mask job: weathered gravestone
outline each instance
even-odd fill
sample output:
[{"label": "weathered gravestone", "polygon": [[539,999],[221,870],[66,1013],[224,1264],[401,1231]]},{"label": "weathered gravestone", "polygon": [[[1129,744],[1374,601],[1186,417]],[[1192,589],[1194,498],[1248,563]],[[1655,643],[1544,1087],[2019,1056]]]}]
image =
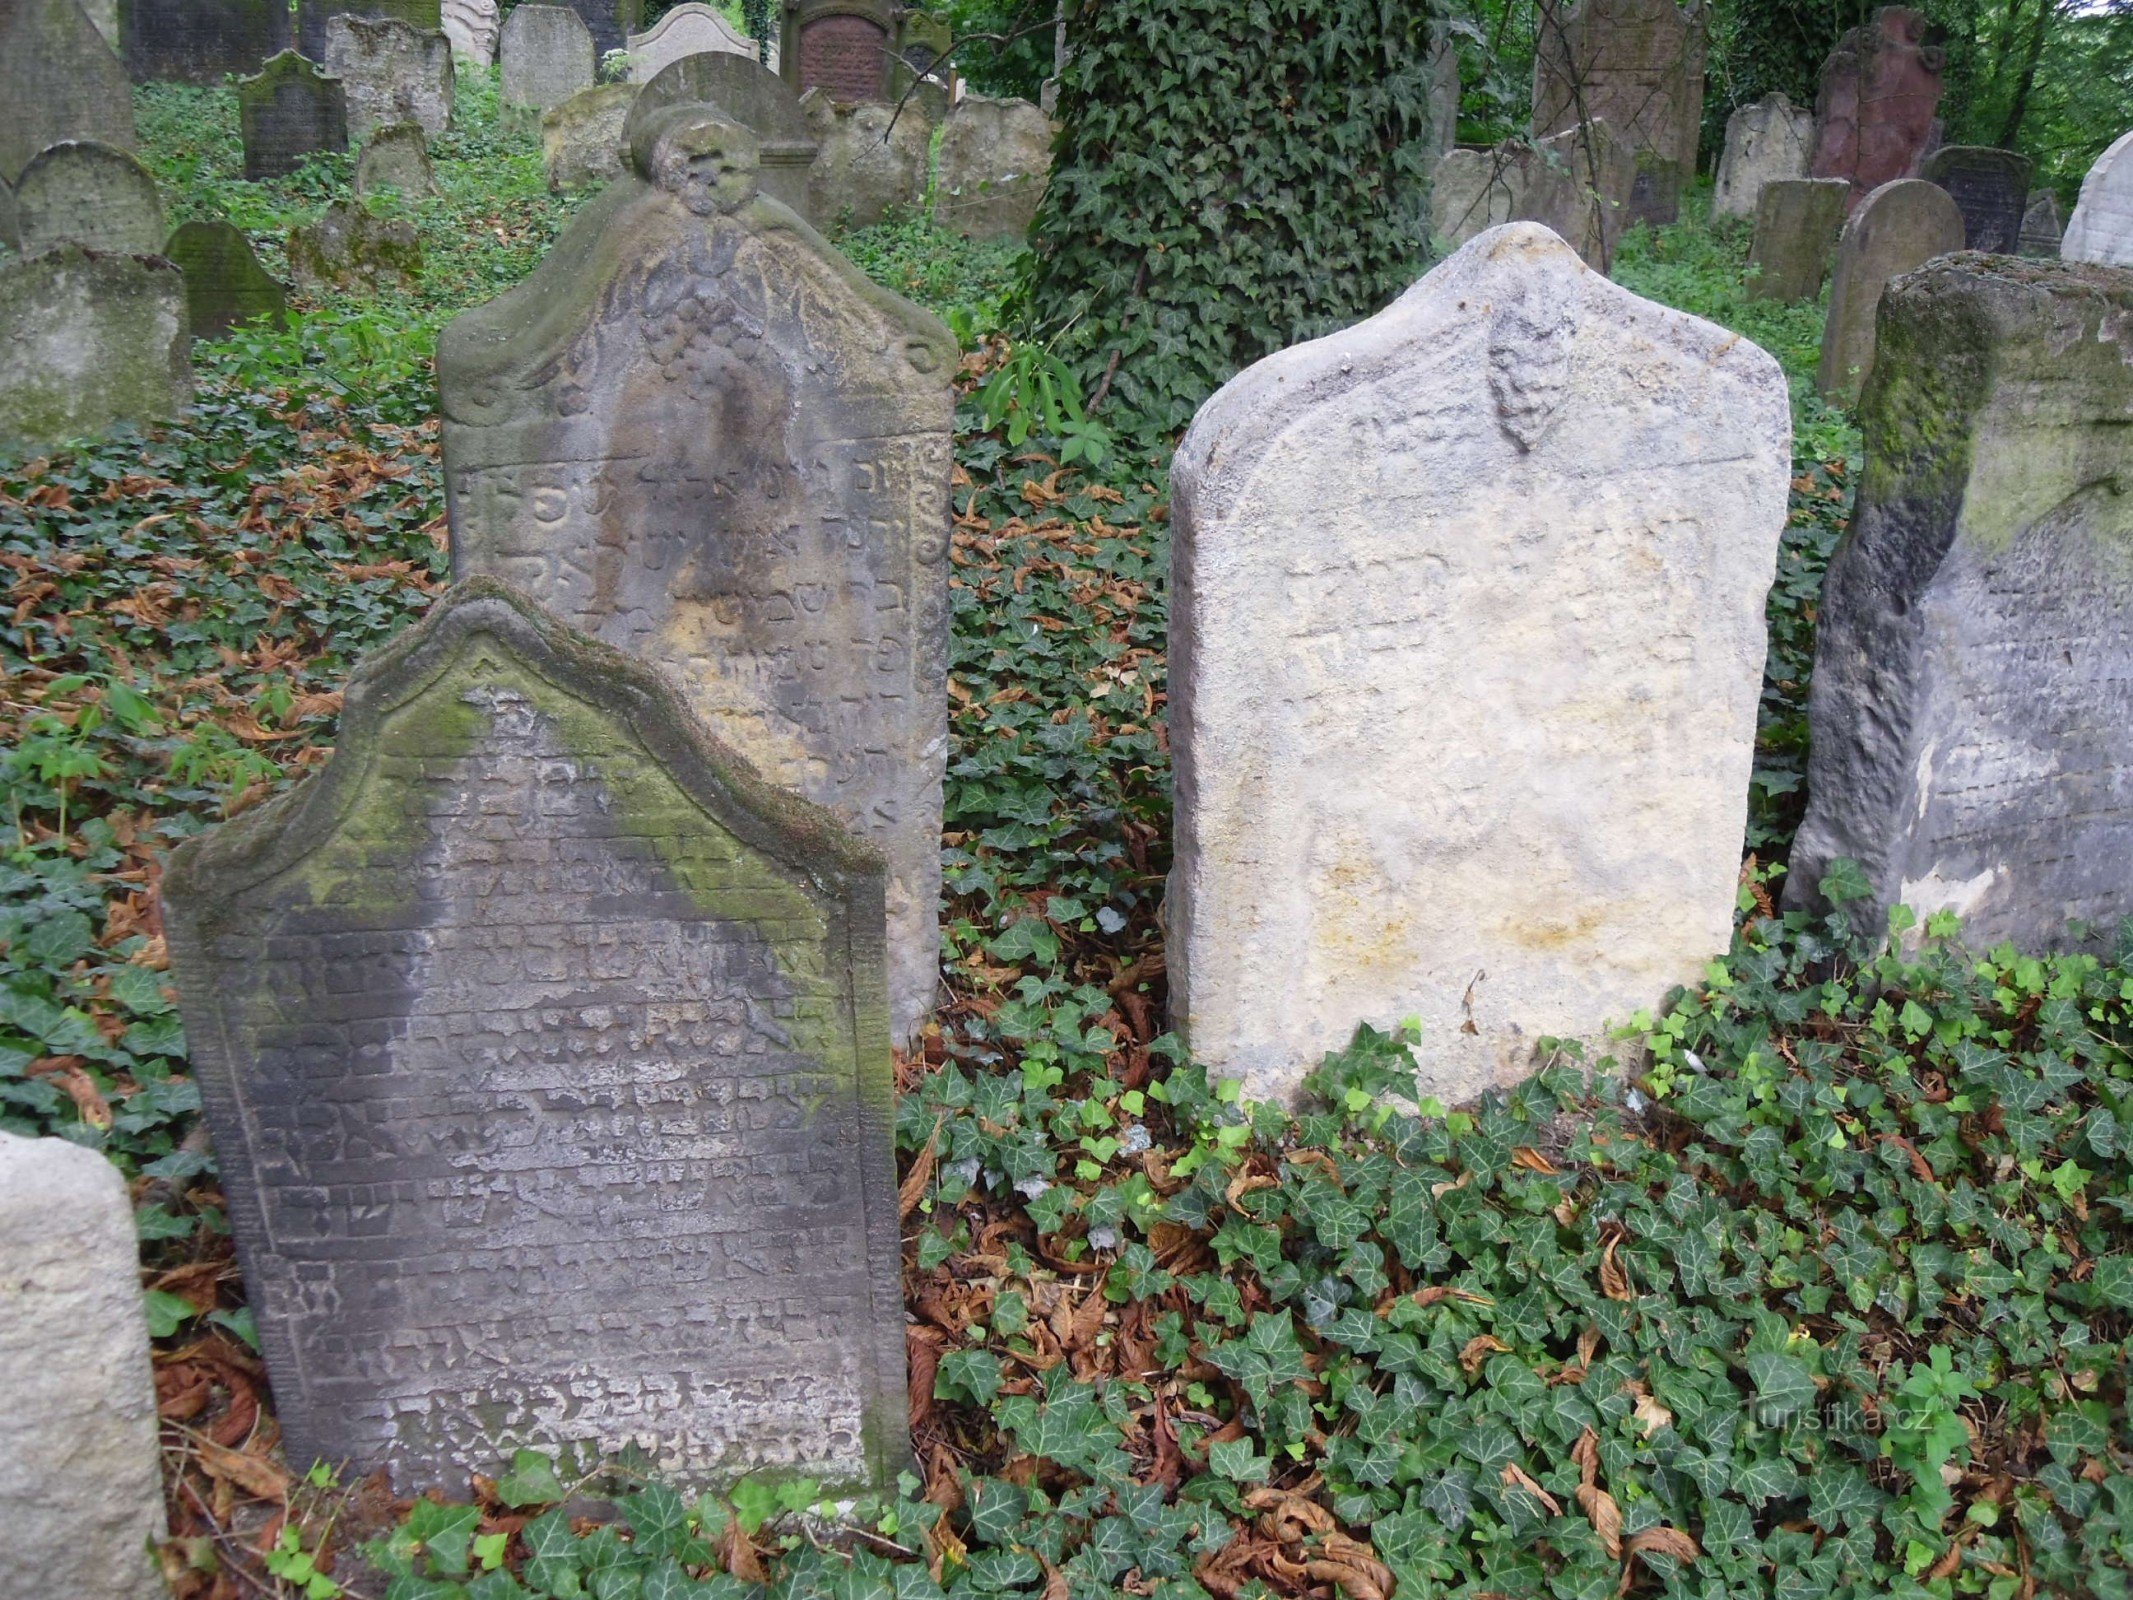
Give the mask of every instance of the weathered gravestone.
[{"label": "weathered gravestone", "polygon": [[676,106],[692,104],[713,106],[725,117],[756,136],[756,180],[762,193],[808,216],[808,178],[818,147],[797,97],[779,75],[758,63],[729,53],[713,52],[687,57],[662,70],[643,86],[625,123],[624,146],[633,147],[653,124]]},{"label": "weathered gravestone", "polygon": [[295,51],[286,51],[270,60],[259,76],[243,81],[238,88],[246,178],[257,180],[284,176],[295,170],[313,153],[346,151],[348,143],[347,101],[342,84]]},{"label": "weathered gravestone", "polygon": [[95,438],[117,425],[165,420],[183,410],[191,389],[184,281],[177,267],[156,258],[86,252],[77,245],[63,246],[0,263],[0,449],[32,450],[70,438]]},{"label": "weathered gravestone", "polygon": [[550,189],[559,192],[611,182],[624,172],[623,128],[639,88],[633,83],[602,84],[581,92],[541,115],[541,136],[545,175]]},{"label": "weathered gravestone", "polygon": [[1430,148],[1432,159],[1440,159],[1452,150],[1456,142],[1461,96],[1460,58],[1454,41],[1447,31],[1440,31],[1426,65],[1429,86]]},{"label": "weathered gravestone", "polygon": [[31,1139],[0,1132],[0,1390],[9,1398],[0,1422],[0,1505],[6,1506],[7,1591],[31,1600],[169,1600],[151,1548],[165,1531],[158,1443],[157,1403],[139,1275],[139,1247],[127,1185],[115,1165],[97,1152],[58,1138]]},{"label": "weathered gravestone", "polygon": [[496,0],[441,0],[441,25],[457,55],[480,67],[487,68],[495,62],[501,23]]},{"label": "weathered gravestone", "polygon": [[349,135],[360,141],[381,126],[412,121],[433,137],[447,129],[453,109],[455,75],[451,43],[441,29],[421,33],[398,19],[366,19],[342,15],[328,20],[326,69],[341,80],[347,99]]},{"label": "weathered gravestone", "polygon": [[1874,362],[1877,310],[1884,286],[1895,276],[1913,270],[1931,258],[1964,248],[1964,227],[1960,211],[1943,189],[1919,179],[1901,179],[1878,188],[1853,213],[1839,236],[1816,387],[1826,397],[1848,402],[1856,399]]},{"label": "weathered gravestone", "polygon": [[4,179],[0,179],[0,245],[10,249],[16,248],[19,242],[17,209],[13,189]]},{"label": "weathered gravestone", "polygon": [[604,59],[610,52],[625,51],[628,37],[642,25],[642,0],[569,0],[593,38],[597,55]]},{"label": "weathered gravestone", "polygon": [[646,82],[677,60],[695,54],[721,51],[740,55],[752,61],[758,60],[758,43],[739,30],[717,9],[698,0],[688,0],[666,12],[650,31],[630,35],[627,48],[630,59],[629,76],[633,82]]},{"label": "weathered gravestone", "polygon": [[1925,156],[1940,138],[1937,110],[1943,87],[1944,50],[1925,43],[1929,29],[1925,16],[1906,7],[1885,7],[1870,22],[1847,30],[1822,67],[1816,109],[1816,147],[1810,170],[1812,177],[1843,177],[1852,184],[1854,208],[1882,184],[1916,175]]},{"label": "weathered gravestone", "polygon": [[915,99],[901,108],[879,101],[853,105],[835,101],[823,90],[809,90],[800,104],[819,149],[810,169],[807,212],[820,226],[870,227],[892,216],[917,209],[928,180],[933,127]]},{"label": "weathered gravestone", "polygon": [[348,290],[412,290],[420,279],[424,263],[418,236],[411,220],[374,215],[360,201],[342,200],[331,203],[314,224],[293,228],[287,236],[286,252],[291,274],[299,290],[311,295]]},{"label": "weathered gravestone", "polygon": [[1771,181],[1797,179],[1806,176],[1814,143],[1813,113],[1795,106],[1783,93],[1770,93],[1754,103],[1737,108],[1729,118],[1711,204],[1711,215],[1754,218],[1762,186]]},{"label": "weathered gravestone", "polygon": [[2031,164],[2029,158],[2007,150],[1976,146],[1942,146],[1924,158],[1919,176],[1947,191],[1964,219],[1966,249],[2013,255],[2019,244],[2028,195]]},{"label": "weathered gravestone", "polygon": [[2133,544],[2133,499],[2122,493],[2126,426],[2133,417],[2133,274],[2098,266],[1962,256],[1934,262],[1890,285],[1881,310],[1881,349],[1859,411],[1866,465],[1850,530],[1831,561],[1821,606],[1810,705],[1809,809],[1793,850],[1787,903],[1818,904],[1820,880],[1839,856],[1860,865],[1870,892],[1850,909],[1877,932],[1890,905],[1961,914],[1967,941],[1979,950],[2009,939],[2025,952],[2069,947],[2069,919],[2090,924],[2089,947],[2108,950],[2119,919],[2133,914]]},{"label": "weathered gravestone", "polygon": [[1786,512],[1790,456],[1787,384],[1775,360],[1732,332],[1639,299],[1589,270],[1545,228],[1518,223],[1485,232],[1373,319],[1253,365],[1201,407],[1174,464],[1171,733],[1176,765],[1176,859],[1168,899],[1172,1015],[1198,1059],[1260,1098],[1286,1094],[1359,1024],[1422,1020],[1420,1092],[1452,1104],[1529,1070],[1541,1035],[1588,1040],[1696,976],[1730,938],[1765,648],[1764,605]]},{"label": "weathered gravestone", "polygon": [[1566,240],[1595,271],[1608,271],[1624,220],[1635,171],[1632,154],[1602,122],[1533,142],[1508,142],[1490,151],[1453,150],[1437,167],[1432,190],[1432,236],[1447,249],[1456,249],[1489,228],[1511,221],[1536,221]]},{"label": "weathered gravestone", "polygon": [[836,99],[854,103],[891,97],[891,79],[899,6],[892,0],[785,0],[781,33],[781,70],[796,96],[818,87]]},{"label": "weathered gravestone", "polygon": [[1438,161],[1432,177],[1430,235],[1435,244],[1448,253],[1488,229],[1512,221],[1519,177],[1515,145],[1506,145],[1492,149],[1454,148]]},{"label": "weathered gravestone", "polygon": [[131,87],[120,59],[76,0],[7,0],[0,8],[0,179],[12,184],[35,155],[53,145],[69,141],[94,141],[128,150],[136,145]]},{"label": "weathered gravestone", "polygon": [[2057,198],[2053,191],[2043,190],[2031,194],[2026,205],[2017,246],[2018,254],[2042,258],[2058,258],[2061,252],[2062,228]]},{"label": "weathered gravestone", "polygon": [[428,153],[427,135],[420,123],[400,122],[379,127],[371,136],[357,158],[353,187],[358,197],[389,188],[409,197],[429,196],[436,192],[434,172]]},{"label": "weathered gravestone", "polygon": [[1748,281],[1751,291],[1759,297],[1789,303],[1816,298],[1829,268],[1834,245],[1845,222],[1851,187],[1842,179],[1773,179],[1762,185],[1751,242]]},{"label": "weathered gravestone", "polygon": [[1636,170],[1625,220],[1666,224],[1677,220],[1681,187],[1695,173],[1705,74],[1704,11],[1698,3],[1685,10],[1672,0],[1584,0],[1573,8],[1545,8],[1536,45],[1531,131],[1538,138],[1574,131],[1582,124],[1604,121],[1629,152]]},{"label": "weathered gravestone", "polygon": [[2061,253],[2066,260],[2115,265],[2133,265],[2133,154],[2133,132],[2128,132],[2107,148],[2087,173],[2061,242]]},{"label": "weathered gravestone", "polygon": [[126,67],[134,82],[174,82],[217,87],[228,76],[256,74],[267,60],[291,45],[291,29],[289,7],[274,0],[119,0]]},{"label": "weathered gravestone", "polygon": [[936,224],[973,240],[1020,240],[1025,238],[1048,184],[1055,125],[1038,107],[1028,101],[967,95],[949,112],[940,141],[934,217]]},{"label": "weathered gravestone", "polygon": [[521,1447],[561,1454],[566,1475],[623,1454],[684,1489],[724,1487],[751,1470],[812,1477],[834,1491],[892,1484],[908,1447],[879,857],[815,808],[770,787],[691,719],[659,673],[563,628],[524,597],[480,582],[459,588],[350,681],[333,760],[304,786],[179,849],[162,883],[174,968],[289,1459],[387,1468],[403,1491],[494,1472]]},{"label": "weathered gravestone", "polygon": [[116,53],[122,53],[123,46],[119,25],[119,0],[80,0],[81,7],[106,43]]},{"label": "weathered gravestone", "polygon": [[523,3],[512,10],[501,29],[499,56],[501,98],[506,105],[543,111],[594,85],[596,74],[596,57],[592,37],[578,13],[566,6]]},{"label": "weathered gravestone", "polygon": [[634,171],[589,203],[527,283],[452,322],[437,356],[455,573],[503,576],[583,628],[672,672],[695,711],[775,781],[823,805],[880,846],[889,860],[890,991],[898,1038],[908,1039],[932,1003],[938,966],[939,839],[944,765],[952,338],[931,316],[873,285],[786,209],[755,194],[747,132],[698,106],[672,108],[631,142]]},{"label": "weathered gravestone", "polygon": [[903,10],[897,19],[893,59],[890,65],[888,99],[895,103],[922,110],[933,126],[944,122],[959,91],[953,58],[949,53],[954,42],[953,28],[944,20],[912,7]]},{"label": "weathered gravestone", "polygon": [[313,61],[323,61],[326,53],[329,21],[336,16],[352,16],[368,20],[397,19],[422,32],[438,31],[442,25],[440,0],[298,0],[297,36],[299,50]]},{"label": "weathered gravestone", "polygon": [[220,339],[240,324],[261,318],[280,323],[286,308],[286,294],[281,284],[264,270],[245,235],[227,221],[192,221],[179,225],[161,251],[184,275],[189,330],[194,339]]},{"label": "weathered gravestone", "polygon": [[166,237],[161,199],[152,174],[132,152],[86,141],[69,141],[44,150],[25,167],[16,189],[18,245],[27,255],[67,241],[94,250],[133,255],[156,255]]}]

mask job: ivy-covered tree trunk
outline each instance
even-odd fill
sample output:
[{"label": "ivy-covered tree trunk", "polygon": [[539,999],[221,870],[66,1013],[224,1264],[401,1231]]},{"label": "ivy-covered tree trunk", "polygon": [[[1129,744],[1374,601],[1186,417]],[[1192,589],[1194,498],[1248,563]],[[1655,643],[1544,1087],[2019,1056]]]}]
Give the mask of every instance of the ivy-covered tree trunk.
[{"label": "ivy-covered tree trunk", "polygon": [[1031,235],[1035,254],[1026,303],[1035,324],[1111,413],[1167,431],[1184,425],[1200,401],[1239,368],[1271,351],[1344,325],[1383,307],[1425,266],[1430,165],[1427,55],[1440,0],[1081,0],[1070,8],[1052,181]]}]

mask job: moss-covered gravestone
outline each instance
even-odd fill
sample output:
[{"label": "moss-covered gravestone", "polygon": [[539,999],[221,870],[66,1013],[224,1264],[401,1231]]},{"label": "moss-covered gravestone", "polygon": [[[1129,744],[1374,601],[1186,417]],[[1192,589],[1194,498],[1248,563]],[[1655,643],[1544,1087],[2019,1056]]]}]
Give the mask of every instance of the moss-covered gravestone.
[{"label": "moss-covered gravestone", "polygon": [[66,245],[0,263],[0,452],[26,452],[74,438],[94,438],[119,425],[164,420],[183,410],[191,391],[184,283],[178,268],[157,258],[87,252],[78,246]]},{"label": "moss-covered gravestone", "polygon": [[390,188],[411,199],[436,194],[434,171],[428,154],[427,137],[420,123],[402,122],[384,125],[373,132],[358,156],[354,178],[355,192],[358,198]]},{"label": "moss-covered gravestone", "polygon": [[422,276],[423,260],[419,238],[412,220],[402,217],[381,217],[370,212],[362,200],[333,201],[315,223],[290,230],[285,253],[298,291],[312,295],[347,290],[411,290]]},{"label": "moss-covered gravestone", "polygon": [[13,183],[38,151],[67,140],[91,140],[131,150],[136,142],[131,88],[123,64],[77,0],[9,0],[0,6],[0,179]]},{"label": "moss-covered gravestone", "polygon": [[16,187],[18,245],[26,255],[69,241],[93,250],[140,255],[156,254],[166,236],[163,210],[156,181],[145,165],[129,151],[89,141],[68,141],[44,150],[26,166]]},{"label": "moss-covered gravestone", "polygon": [[256,74],[268,59],[290,46],[291,22],[289,7],[278,0],[120,0],[121,26],[127,69],[135,82],[176,82],[204,86],[219,86],[226,76]]},{"label": "moss-covered gravestone", "polygon": [[455,93],[455,67],[450,41],[441,28],[421,31],[397,19],[336,16],[328,20],[326,66],[342,82],[347,99],[349,136],[361,142],[378,128],[405,122],[417,123],[431,137],[442,133],[450,123]]},{"label": "moss-covered gravestone", "polygon": [[1937,256],[1963,249],[1965,228],[1962,213],[1945,190],[1922,179],[1906,178],[1884,184],[1859,203],[1839,235],[1817,377],[1818,390],[1826,397],[1849,403],[1857,397],[1874,363],[1877,309],[1886,283]]},{"label": "moss-covered gravestone", "polygon": [[1821,609],[1811,702],[1810,806],[1793,851],[1787,900],[1814,902],[1820,880],[1839,856],[1861,865],[1869,892],[1853,909],[1872,930],[1890,905],[1959,913],[1973,947],[2011,940],[2026,951],[2068,947],[2070,918],[2086,923],[2104,948],[2133,906],[2133,487],[2127,482],[2126,429],[2133,416],[2133,272],[2092,265],[1955,255],[1891,282],[1882,300],[1878,357],[1859,409],[1866,461],[1850,531],[1831,562]]},{"label": "moss-covered gravestone", "polygon": [[618,1456],[689,1488],[768,1470],[846,1488],[891,1482],[904,1457],[905,1388],[879,856],[814,807],[768,786],[697,724],[655,672],[575,633],[501,585],[469,583],[359,671],[349,685],[335,756],[317,778],[176,852],[163,885],[176,978],[290,1461],[388,1467],[403,1490],[495,1471],[521,1446],[561,1453],[570,1472]]},{"label": "moss-covered gravestone", "polygon": [[1818,297],[1848,206],[1851,186],[1842,179],[1780,178],[1763,181],[1756,203],[1749,261],[1748,286],[1757,297],[1792,303]]},{"label": "moss-covered gravestone", "polygon": [[194,339],[220,339],[241,324],[263,318],[279,324],[286,310],[286,294],[281,284],[262,267],[245,234],[224,220],[193,220],[180,225],[172,233],[161,253],[184,273],[189,328]]},{"label": "moss-covered gravestone", "polygon": [[348,146],[348,110],[344,85],[295,51],[284,51],[268,62],[259,75],[238,85],[245,177],[255,180],[286,176],[314,153],[345,151]]},{"label": "moss-covered gravestone", "polygon": [[904,1039],[930,1008],[938,973],[939,844],[945,752],[952,337],[932,316],[872,284],[787,208],[756,193],[753,137],[705,108],[677,106],[639,130],[629,172],[584,207],[534,275],[507,295],[457,318],[440,337],[438,366],[455,573],[503,576],[579,626],[671,672],[695,711],[775,781],[823,805],[880,846],[888,859],[892,1011]]},{"label": "moss-covered gravestone", "polygon": [[756,142],[756,181],[760,192],[818,223],[831,220],[809,214],[809,179],[819,146],[798,98],[779,75],[752,59],[729,52],[703,52],[677,60],[646,82],[624,124],[624,144],[633,147],[653,122],[680,105],[714,106],[725,118],[750,131]]},{"label": "moss-covered gravestone", "polygon": [[298,49],[311,60],[324,61],[327,49],[329,20],[336,16],[352,16],[367,19],[397,19],[424,33],[442,28],[441,0],[298,0],[297,12]]}]

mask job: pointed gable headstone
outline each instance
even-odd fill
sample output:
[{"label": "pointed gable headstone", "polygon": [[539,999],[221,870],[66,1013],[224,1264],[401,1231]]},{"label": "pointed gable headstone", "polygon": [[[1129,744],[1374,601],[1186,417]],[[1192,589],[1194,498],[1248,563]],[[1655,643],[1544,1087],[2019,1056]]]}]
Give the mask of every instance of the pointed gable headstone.
[{"label": "pointed gable headstone", "polygon": [[246,177],[255,180],[286,176],[314,153],[346,151],[348,144],[347,102],[343,84],[294,51],[285,51],[269,61],[258,76],[241,82],[238,89]]},{"label": "pointed gable headstone", "polygon": [[14,184],[29,161],[44,149],[65,141],[93,141],[131,151],[136,144],[131,85],[122,62],[76,0],[8,0],[0,6],[0,179]]}]

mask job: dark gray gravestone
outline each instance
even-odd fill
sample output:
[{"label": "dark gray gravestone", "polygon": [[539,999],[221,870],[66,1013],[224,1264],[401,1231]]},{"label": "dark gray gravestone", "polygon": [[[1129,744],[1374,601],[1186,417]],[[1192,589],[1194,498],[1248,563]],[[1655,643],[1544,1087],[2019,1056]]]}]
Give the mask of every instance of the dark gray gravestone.
[{"label": "dark gray gravestone", "polygon": [[1818,295],[1849,205],[1850,185],[1843,179],[1765,179],[1758,194],[1749,261],[1749,287],[1759,297],[1790,303],[1814,298]]},{"label": "dark gray gravestone", "polygon": [[2031,193],[2025,208],[2017,253],[2040,258],[2057,258],[2061,252],[2063,229],[2056,195],[2050,189]]},{"label": "dark gray gravestone", "polygon": [[939,839],[945,752],[952,337],[933,317],[874,285],[785,208],[755,194],[748,131],[687,105],[639,131],[629,171],[588,204],[527,282],[452,322],[440,339],[438,366],[455,574],[489,573],[521,586],[576,625],[671,672],[696,713],[775,781],[824,805],[888,856],[892,1015],[905,1040],[930,1008],[938,975]]},{"label": "dark gray gravestone", "polygon": [[193,338],[219,340],[240,324],[262,317],[279,324],[286,307],[286,294],[281,284],[264,270],[244,233],[228,222],[195,220],[180,225],[171,235],[161,253],[184,273],[189,325]]},{"label": "dark gray gravestone", "polygon": [[2017,253],[2027,204],[2032,165],[2029,158],[2007,150],[1975,146],[1943,146],[1925,157],[1920,176],[1946,190],[1963,215],[1967,249],[2007,254]]},{"label": "dark gray gravestone", "polygon": [[1958,254],[1891,281],[1881,300],[1878,356],[1859,411],[1866,461],[1851,529],[1828,567],[1811,694],[1810,805],[1792,854],[1788,902],[1814,904],[1819,881],[1839,856],[1859,862],[1871,887],[1863,912],[1873,928],[1889,905],[1962,914],[1967,941],[1980,949],[2005,939],[2028,951],[2067,947],[2069,918],[2092,924],[2101,943],[2133,908],[2133,521],[2133,497],[2120,492],[2126,418],[2133,413],[2133,271]]},{"label": "dark gray gravestone", "polygon": [[757,179],[762,192],[807,217],[810,172],[819,147],[798,99],[784,78],[753,60],[730,52],[704,52],[677,60],[646,82],[624,125],[624,147],[635,145],[639,132],[677,105],[708,105],[751,132],[757,140]]},{"label": "dark gray gravestone", "polygon": [[642,0],[567,0],[585,23],[594,40],[596,51],[600,56],[626,48],[628,35],[642,27],[643,15]]},{"label": "dark gray gravestone", "polygon": [[313,60],[322,62],[326,58],[328,21],[332,16],[345,15],[369,19],[392,18],[408,23],[419,31],[426,32],[442,28],[441,0],[299,0],[297,19],[297,42],[302,54]]},{"label": "dark gray gravestone", "polygon": [[572,632],[501,585],[468,584],[359,670],[349,685],[334,759],[309,783],[176,851],[162,885],[176,978],[289,1459],[388,1468],[398,1486],[459,1485],[529,1447],[561,1454],[566,1475],[626,1453],[678,1486],[714,1488],[765,1468],[847,1490],[888,1484],[904,1461],[906,1400],[879,857],[812,806],[772,789],[691,719],[658,673]]},{"label": "dark gray gravestone", "polygon": [[259,75],[238,85],[246,177],[254,180],[287,175],[314,153],[346,151],[348,144],[347,104],[343,86],[308,59],[288,50],[271,59]]},{"label": "dark gray gravestone", "polygon": [[64,141],[94,141],[129,150],[136,144],[131,89],[124,66],[76,0],[0,0],[0,179],[12,184],[37,152]]},{"label": "dark gray gravestone", "polygon": [[134,82],[175,82],[206,86],[219,85],[227,75],[255,75],[268,59],[288,48],[292,40],[289,8],[278,0],[120,0],[121,31],[127,68]]}]

